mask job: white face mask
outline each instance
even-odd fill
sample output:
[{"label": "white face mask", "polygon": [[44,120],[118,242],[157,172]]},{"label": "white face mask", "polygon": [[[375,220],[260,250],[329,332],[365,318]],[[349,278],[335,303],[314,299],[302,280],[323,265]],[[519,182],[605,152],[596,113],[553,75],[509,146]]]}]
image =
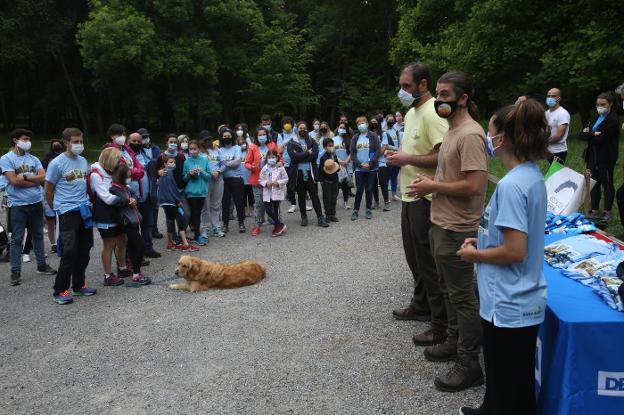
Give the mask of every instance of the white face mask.
[{"label": "white face mask", "polygon": [[236,133],[237,137],[242,137],[244,133],[243,130],[236,130]]},{"label": "white face mask", "polygon": [[600,115],[604,115],[608,113],[609,111],[609,109],[605,107],[597,107],[597,113]]},{"label": "white face mask", "polygon": [[84,145],[82,144],[71,144],[71,151],[74,155],[78,156],[79,155],[84,151]]},{"label": "white face mask", "polygon": [[187,150],[188,148],[188,143],[184,142],[183,141],[180,145],[180,148],[183,150]]},{"label": "white face mask", "polygon": [[126,139],[127,138],[123,135],[116,137],[114,141],[116,145],[121,146],[125,145]]},{"label": "white face mask", "polygon": [[407,107],[411,106],[415,100],[414,96],[410,93],[401,88],[398,93],[397,95],[399,99],[402,104],[403,105]]},{"label": "white face mask", "polygon": [[144,138],[142,141],[143,145],[149,145],[150,141],[150,138],[148,137]]},{"label": "white face mask", "polygon": [[318,131],[320,128],[320,124],[316,123],[313,126],[315,131]]},{"label": "white face mask", "polygon": [[18,148],[25,152],[29,152],[31,148],[32,144],[30,140],[18,140],[16,145],[17,145]]}]

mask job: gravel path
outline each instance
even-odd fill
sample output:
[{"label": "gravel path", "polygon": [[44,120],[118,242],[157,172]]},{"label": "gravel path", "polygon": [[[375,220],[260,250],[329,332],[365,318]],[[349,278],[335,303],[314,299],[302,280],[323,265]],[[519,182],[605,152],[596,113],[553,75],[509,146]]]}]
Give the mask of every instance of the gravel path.
[{"label": "gravel path", "polygon": [[[203,258],[228,262],[251,258],[266,263],[269,277],[258,285],[235,290],[191,294],[168,289],[178,254],[166,253],[145,270],[156,282],[148,287],[101,287],[100,240],[97,236],[87,280],[100,291],[95,297],[77,298],[74,304],[63,306],[54,305],[51,294],[52,277],[34,275],[34,263],[24,265],[22,286],[8,287],[9,265],[0,264],[2,270],[0,322],[0,413],[5,414],[148,414],[155,413],[264,414],[456,414],[459,404],[477,405],[483,393],[482,387],[453,395],[436,391],[433,385],[433,375],[447,369],[449,364],[431,364],[411,342],[411,334],[426,328],[426,324],[394,321],[390,309],[407,303],[412,286],[401,246],[399,204],[393,201],[393,212],[374,211],[373,220],[349,221],[350,211],[339,210],[340,223],[325,229],[317,227],[313,211],[308,229],[298,226],[298,214],[284,214],[290,231],[285,237],[271,238],[266,227],[260,236],[230,234],[224,239],[213,238],[198,254]],[[52,258],[49,262],[55,267],[59,260]],[[163,241],[156,247],[163,251]]]}]

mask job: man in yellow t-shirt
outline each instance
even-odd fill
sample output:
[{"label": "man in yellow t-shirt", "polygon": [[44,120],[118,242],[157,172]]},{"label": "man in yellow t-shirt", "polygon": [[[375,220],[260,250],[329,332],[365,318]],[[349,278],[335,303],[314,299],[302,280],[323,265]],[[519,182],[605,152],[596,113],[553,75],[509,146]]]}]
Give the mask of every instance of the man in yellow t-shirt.
[{"label": "man in yellow t-shirt", "polygon": [[440,289],[440,283],[429,241],[431,195],[419,198],[408,195],[408,185],[420,175],[434,176],[438,160],[438,151],[448,127],[447,121],[439,117],[435,111],[433,98],[429,90],[432,82],[426,65],[413,63],[406,66],[401,74],[399,98],[404,105],[411,107],[404,118],[404,133],[400,152],[388,152],[387,164],[400,167],[400,180],[402,200],[401,227],[405,255],[414,280],[414,291],[410,306],[392,311],[395,318],[401,320],[410,320],[431,321],[430,328],[424,332],[416,334],[413,339],[415,345],[428,346],[445,342],[447,327],[447,320],[443,294]]}]

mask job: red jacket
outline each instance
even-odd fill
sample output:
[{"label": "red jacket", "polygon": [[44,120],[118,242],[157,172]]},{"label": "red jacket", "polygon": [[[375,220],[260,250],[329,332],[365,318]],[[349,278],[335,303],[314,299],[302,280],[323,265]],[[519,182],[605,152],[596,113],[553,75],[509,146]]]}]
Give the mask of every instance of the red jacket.
[{"label": "red jacket", "polygon": [[[251,172],[249,179],[249,184],[255,186],[259,186],[259,174],[260,176],[262,157],[258,145],[252,143],[249,146],[247,154],[245,161],[245,168]],[[282,162],[281,155],[278,150],[275,142],[272,141],[267,144],[268,150],[274,150],[278,151],[278,161]]]}]

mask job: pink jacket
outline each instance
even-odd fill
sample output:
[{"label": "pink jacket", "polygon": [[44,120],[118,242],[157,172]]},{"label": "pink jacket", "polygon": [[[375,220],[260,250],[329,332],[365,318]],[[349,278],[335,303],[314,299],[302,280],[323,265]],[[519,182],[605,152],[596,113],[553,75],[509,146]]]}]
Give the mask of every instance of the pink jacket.
[{"label": "pink jacket", "polygon": [[[288,176],[284,167],[272,167],[267,164],[262,169],[260,173],[259,180],[260,185],[263,187],[263,202],[277,201],[285,200],[286,186],[288,182]],[[269,180],[273,183],[279,184],[276,186],[267,187],[267,183]]]}]

